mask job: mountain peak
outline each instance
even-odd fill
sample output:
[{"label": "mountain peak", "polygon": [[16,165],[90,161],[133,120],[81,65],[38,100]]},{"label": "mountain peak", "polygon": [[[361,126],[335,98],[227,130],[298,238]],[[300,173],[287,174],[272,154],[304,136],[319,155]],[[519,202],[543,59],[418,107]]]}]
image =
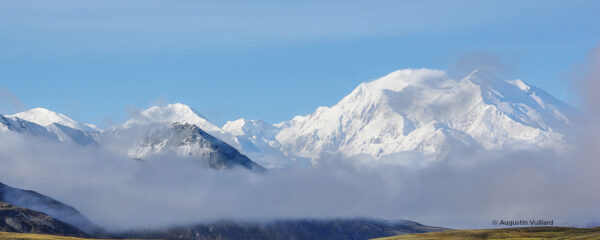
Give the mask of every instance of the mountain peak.
[{"label": "mountain peak", "polygon": [[497,78],[489,74],[484,71],[477,69],[475,69],[468,75],[463,79],[465,79],[480,86],[488,88],[500,88],[504,87],[508,83],[505,81]]},{"label": "mountain peak", "polygon": [[278,132],[275,138],[280,144],[283,152],[290,155],[313,159],[320,159],[323,153],[339,153],[346,156],[371,156],[376,159],[400,159],[398,154],[417,154],[425,160],[436,160],[443,159],[457,149],[489,150],[502,148],[524,143],[545,147],[551,147],[560,151],[568,144],[564,134],[568,134],[571,128],[570,121],[571,115],[568,107],[553,97],[521,81],[505,81],[494,77],[480,70],[475,70],[458,82],[448,76],[445,71],[428,69],[406,69],[393,72],[379,79],[361,84],[352,92],[334,106],[318,109],[309,115],[296,117],[291,121],[278,124]]},{"label": "mountain peak", "polygon": [[409,86],[421,86],[425,85],[438,87],[436,86],[446,84],[448,80],[447,75],[445,71],[423,68],[417,69],[404,69],[395,71],[385,76],[365,84],[364,85],[368,90],[375,89],[381,90],[382,89],[396,91],[400,91]]},{"label": "mountain peak", "polygon": [[135,124],[162,123],[176,123],[174,122],[194,124],[206,131],[215,131],[220,132],[220,129],[209,121],[202,115],[187,105],[180,103],[175,103],[173,104],[169,104],[165,106],[154,106],[142,111],[124,124],[125,127]]},{"label": "mountain peak", "polygon": [[39,108],[34,108],[27,111],[22,112],[11,115],[8,116],[13,117],[17,117],[27,121],[33,122],[43,126],[47,126],[54,123],[58,123],[67,126],[72,127],[77,124],[75,121],[62,114],[57,113],[47,109],[37,107]]},{"label": "mountain peak", "polygon": [[175,122],[168,125],[162,125],[152,129],[135,148],[130,151],[131,156],[137,158],[144,158],[156,154],[172,151],[182,157],[198,160],[206,166],[215,169],[229,169],[234,167],[241,166],[254,171],[263,172],[264,168],[251,160],[229,144],[203,130],[195,124],[179,122]]},{"label": "mountain peak", "polygon": [[70,118],[65,115],[55,112],[45,108],[34,108],[27,111],[14,114],[7,117],[15,117],[31,122],[35,123],[42,126],[47,126],[51,125],[55,123],[75,129],[89,131],[100,131],[102,130],[91,124],[82,124]]},{"label": "mountain peak", "polygon": [[184,114],[194,114],[204,118],[202,115],[189,106],[182,103],[176,103],[172,104],[169,104],[161,108],[166,109],[171,109],[174,111]]},{"label": "mountain peak", "polygon": [[163,115],[162,117],[180,118],[201,118],[205,119],[205,117],[199,113],[189,106],[181,103],[175,103],[173,104],[169,104],[165,106],[154,106],[142,112],[144,114],[153,115],[159,117],[161,117],[159,114],[168,113],[167,115]]},{"label": "mountain peak", "polygon": [[479,69],[474,69],[467,77],[473,75],[479,75],[477,74],[488,75],[481,70]]}]

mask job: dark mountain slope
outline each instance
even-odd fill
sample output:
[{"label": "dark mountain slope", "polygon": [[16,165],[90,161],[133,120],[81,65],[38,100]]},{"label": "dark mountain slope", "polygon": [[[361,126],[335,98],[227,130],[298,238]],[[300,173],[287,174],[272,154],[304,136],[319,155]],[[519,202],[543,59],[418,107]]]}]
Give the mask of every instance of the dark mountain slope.
[{"label": "dark mountain slope", "polygon": [[174,123],[166,125],[158,125],[152,128],[150,132],[136,145],[133,158],[145,159],[157,154],[162,154],[170,152],[174,153],[181,157],[195,161],[207,167],[215,169],[229,169],[237,167],[241,167],[258,172],[265,172],[264,168],[247,157],[230,145],[223,141],[213,136],[195,125],[187,123]]},{"label": "dark mountain slope", "polygon": [[0,231],[7,232],[32,233],[38,233],[70,236],[83,237],[87,236],[84,232],[73,226],[51,217],[43,213],[15,206],[4,202],[0,202]]},{"label": "dark mountain slope", "polygon": [[19,189],[8,186],[4,184],[0,183],[0,201],[23,208],[29,209],[46,214],[61,221],[77,227],[82,230],[89,233],[95,232],[100,230],[100,228],[94,224],[74,208],[49,197],[33,191]]}]

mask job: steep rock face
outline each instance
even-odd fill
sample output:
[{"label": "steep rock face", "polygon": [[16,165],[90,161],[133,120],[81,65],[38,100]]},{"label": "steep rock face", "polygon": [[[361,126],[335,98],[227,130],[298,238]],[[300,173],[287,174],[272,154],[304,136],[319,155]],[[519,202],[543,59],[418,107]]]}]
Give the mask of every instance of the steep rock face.
[{"label": "steep rock face", "polygon": [[19,207],[0,201],[0,231],[5,232],[34,233],[42,234],[63,235],[68,236],[83,237],[87,236],[84,232],[68,224],[53,218],[43,213],[24,208]]},{"label": "steep rock face", "polygon": [[209,134],[197,126],[189,123],[156,124],[151,129],[149,133],[130,150],[130,155],[135,158],[143,159],[158,154],[167,154],[172,153],[179,157],[199,162],[204,166],[216,169],[230,169],[236,167],[243,167],[254,171],[263,172],[264,168],[246,157],[233,147],[221,140]]},{"label": "steep rock face", "polygon": [[4,184],[0,183],[0,201],[23,208],[30,209],[34,211],[41,212],[59,220],[60,221],[76,227],[86,232],[90,233],[95,232],[100,230],[100,228],[94,224],[74,208],[49,197],[33,191],[19,189],[8,186]]}]

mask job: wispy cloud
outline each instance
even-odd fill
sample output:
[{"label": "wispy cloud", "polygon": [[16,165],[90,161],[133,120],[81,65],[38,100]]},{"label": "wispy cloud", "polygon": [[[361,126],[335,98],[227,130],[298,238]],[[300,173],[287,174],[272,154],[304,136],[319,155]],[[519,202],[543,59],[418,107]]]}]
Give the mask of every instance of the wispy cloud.
[{"label": "wispy cloud", "polygon": [[449,74],[455,77],[459,78],[465,76],[471,72],[475,69],[482,70],[492,75],[500,77],[509,74],[514,74],[518,69],[518,61],[508,61],[494,54],[486,53],[471,53],[460,56],[456,61],[454,65],[449,71]]},{"label": "wispy cloud", "polygon": [[17,111],[22,111],[26,109],[26,107],[17,96],[8,89],[6,88],[1,88],[0,91],[0,102],[1,102],[0,106],[4,106],[5,107],[0,107],[0,112]]},{"label": "wispy cloud", "polygon": [[[275,44],[317,41],[331,39],[346,39],[396,35],[405,36],[414,36],[418,34],[432,35],[473,28],[479,28],[485,25],[494,26],[502,24],[508,15],[514,17],[516,10],[542,8],[548,11],[556,12],[558,16],[565,12],[557,9],[578,8],[579,4],[555,6],[548,4],[528,3],[507,5],[501,1],[484,3],[477,1],[446,2],[442,1],[425,2],[421,1],[403,2],[384,0],[366,2],[360,1],[319,1],[285,2],[263,1],[250,3],[243,1],[224,2],[196,1],[171,2],[157,1],[105,1],[90,3],[69,0],[51,3],[32,1],[7,2],[0,10],[0,27],[5,33],[3,38],[22,41],[24,45],[34,42],[59,46],[64,51],[89,51],[95,49],[111,50],[128,48],[137,49],[175,49],[199,48],[210,46],[270,45]],[[519,15],[518,17],[535,19],[536,11],[528,11],[529,15]],[[44,36],[43,41],[37,40]],[[432,9],[431,4],[437,5]]]}]

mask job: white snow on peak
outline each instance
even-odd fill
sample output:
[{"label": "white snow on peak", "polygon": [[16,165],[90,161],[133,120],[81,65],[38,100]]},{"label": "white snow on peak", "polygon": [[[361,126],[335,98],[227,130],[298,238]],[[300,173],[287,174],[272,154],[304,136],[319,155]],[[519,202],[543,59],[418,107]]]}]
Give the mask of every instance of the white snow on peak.
[{"label": "white snow on peak", "polygon": [[239,136],[248,134],[253,135],[265,134],[265,131],[273,130],[275,128],[270,124],[261,120],[248,120],[243,118],[233,121],[229,121],[224,125],[222,129],[227,132],[235,136]]},{"label": "white snow on peak", "polygon": [[497,90],[495,88],[499,86],[506,85],[506,82],[489,75],[483,71],[476,69],[473,71],[463,79],[471,82],[480,86],[484,88]]},{"label": "white snow on peak", "polygon": [[86,123],[84,123],[82,124],[91,129],[97,130],[96,131],[100,132],[104,131],[101,128],[94,124]]},{"label": "white snow on peak", "polygon": [[31,122],[35,123],[42,126],[49,126],[55,123],[75,129],[84,131],[99,132],[103,131],[101,129],[92,124],[79,123],[64,115],[44,108],[34,108],[27,111],[18,113],[11,115],[6,116],[8,117],[15,118],[15,117]]},{"label": "white snow on peak", "polygon": [[241,118],[240,119],[232,121],[227,121],[225,125],[221,128],[225,131],[235,136],[244,135],[247,129],[245,128],[248,121],[248,120]]},{"label": "white snow on peak", "polygon": [[[356,159],[365,162],[381,162],[399,164],[425,163],[444,159],[453,154],[500,149],[507,147],[530,145],[561,150],[567,149],[571,133],[578,117],[577,111],[544,91],[519,79],[510,81],[502,80],[477,70],[458,81],[449,77],[444,71],[423,68],[399,70],[372,81],[363,83],[333,106],[317,108],[313,113],[276,124],[270,124],[260,120],[240,119],[228,122],[220,129],[190,107],[180,103],[151,107],[138,113],[117,129],[152,123],[165,123],[169,125],[157,124],[164,127],[177,122],[193,124],[234,147],[251,159],[268,168],[275,168],[304,163],[309,160],[314,163],[331,158]],[[78,123],[63,115],[44,109],[33,109],[13,116],[45,126],[60,138],[81,139],[51,123],[56,123],[78,129],[95,126]],[[20,126],[26,123],[0,118],[0,130],[21,130]],[[33,126],[30,129],[43,133],[46,129]]]},{"label": "white snow on peak", "polygon": [[295,156],[286,156],[281,150],[281,145],[275,138],[280,128],[261,120],[248,120],[243,118],[233,121],[229,121],[223,126],[223,130],[234,139],[235,143],[231,144],[237,148],[246,155],[263,166],[269,168],[279,168],[288,166],[294,162],[298,163],[294,157]]},{"label": "white snow on peak", "polygon": [[[444,71],[428,69],[407,69],[394,72],[374,81],[361,84],[333,107],[320,107],[312,114],[296,117],[289,121],[274,125],[279,129],[275,139],[282,145],[281,151],[290,155],[315,159],[328,154],[341,154],[347,157],[366,155],[379,159],[385,158],[400,161],[397,154],[419,153],[429,160],[438,160],[443,159],[454,151],[465,149],[499,149],[510,145],[529,144],[560,149],[566,145],[563,134],[573,127],[569,119],[573,111],[568,106],[539,89],[529,86],[522,81],[510,82],[495,78],[477,69],[460,81],[449,78]],[[524,86],[531,88],[524,92]]]},{"label": "white snow on peak", "polygon": [[119,127],[125,129],[138,125],[143,125],[155,123],[169,124],[176,123],[187,123],[192,124],[227,143],[239,149],[239,145],[231,134],[227,133],[215,125],[195,110],[187,105],[180,103],[176,103],[163,106],[154,106],[138,113],[129,120]]},{"label": "white snow on peak", "polygon": [[188,123],[193,124],[210,133],[213,132],[221,132],[221,129],[206,119],[206,118],[190,107],[181,103],[175,103],[173,104],[169,104],[165,106],[153,106],[141,112],[125,123],[123,127],[128,127],[134,124],[161,123],[173,123],[177,122],[182,123]]},{"label": "white snow on peak", "polygon": [[383,89],[395,91],[401,91],[405,88],[411,86],[426,86],[436,88],[443,87],[455,83],[453,80],[447,78],[445,71],[420,68],[422,69],[406,69],[395,71],[385,76],[370,82],[364,83],[359,86],[371,91],[376,90],[383,90]]}]

